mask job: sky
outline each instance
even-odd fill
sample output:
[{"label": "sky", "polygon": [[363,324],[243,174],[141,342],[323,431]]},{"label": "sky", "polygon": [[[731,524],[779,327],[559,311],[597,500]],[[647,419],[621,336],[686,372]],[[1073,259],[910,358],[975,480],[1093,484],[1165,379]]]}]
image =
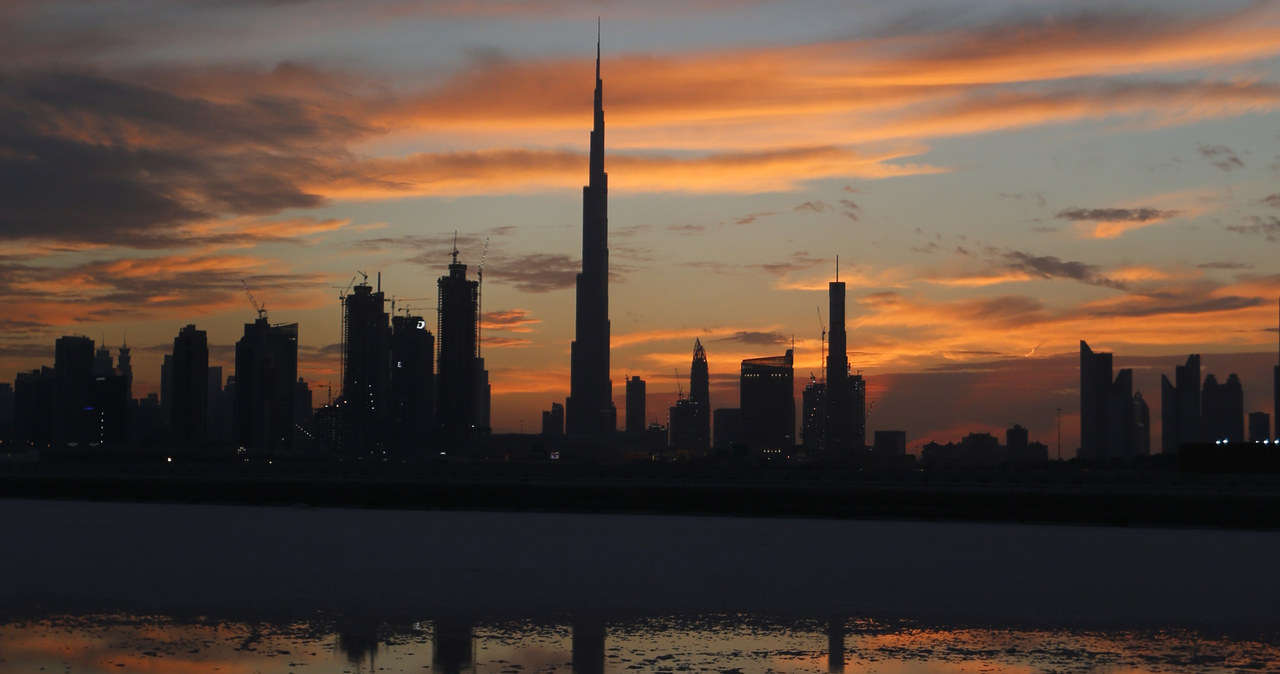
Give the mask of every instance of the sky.
[{"label": "sky", "polygon": [[1130,368],[1153,413],[1153,447],[1159,447],[1159,379],[1190,353],[1203,353],[1203,373],[1241,375],[1247,411],[1270,411],[1280,277],[1273,264],[1280,236],[1280,2],[820,1],[376,0],[357,4],[327,0],[10,0],[0,5],[0,330],[0,374],[53,364],[53,340],[68,333],[133,348],[135,396],[158,389],[160,359],[188,322],[208,332],[212,363],[232,374],[233,344],[256,316],[242,280],[275,321],[300,323],[299,371],[322,401],[339,386],[340,294],[363,271],[405,310],[434,320],[436,278],[445,274],[453,241],[473,273],[483,258],[483,347],[493,389],[493,427],[500,432],[538,429],[541,411],[566,397],[599,18],[610,206],[612,378],[619,410],[628,374],[648,381],[650,421],[663,421],[700,338],[710,362],[713,407],[736,407],[739,361],[795,348],[797,389],[820,372],[829,280],[847,283],[849,361],[868,379],[869,429],[906,429],[910,448],[1021,423],[1038,440],[1070,457],[1079,443],[1079,340]]}]

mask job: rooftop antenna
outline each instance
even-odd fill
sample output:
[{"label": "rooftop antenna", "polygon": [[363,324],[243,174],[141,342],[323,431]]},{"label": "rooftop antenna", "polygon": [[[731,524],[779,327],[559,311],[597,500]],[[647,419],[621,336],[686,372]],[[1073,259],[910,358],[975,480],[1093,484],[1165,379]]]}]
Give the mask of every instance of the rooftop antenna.
[{"label": "rooftop antenna", "polygon": [[673,368],[678,389],[678,400],[682,400],[684,399],[682,387],[680,382],[680,378],[678,368]]},{"label": "rooftop antenna", "polygon": [[836,278],[836,282],[839,282],[839,258],[837,253],[836,258],[836,268],[835,272]]},{"label": "rooftop antenna", "polygon": [[457,248],[457,232],[455,229],[453,246],[452,253],[452,263],[457,265],[457,259],[459,252]]},{"label": "rooftop antenna", "polygon": [[597,81],[600,79],[600,67],[601,53],[600,49],[601,39],[600,40],[601,32],[601,20],[598,15],[597,38],[597,51],[596,74]]}]

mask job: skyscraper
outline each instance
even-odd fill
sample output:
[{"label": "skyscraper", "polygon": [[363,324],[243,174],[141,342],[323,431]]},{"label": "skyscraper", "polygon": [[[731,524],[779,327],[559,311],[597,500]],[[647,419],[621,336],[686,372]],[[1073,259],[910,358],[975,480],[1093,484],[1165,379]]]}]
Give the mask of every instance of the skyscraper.
[{"label": "skyscraper", "polygon": [[471,432],[480,430],[483,422],[478,397],[477,327],[478,313],[479,282],[466,279],[467,265],[458,262],[458,250],[452,252],[452,263],[448,266],[449,274],[438,278],[438,361],[436,419],[446,443],[462,442]]},{"label": "skyscraper", "polygon": [[297,367],[298,324],[270,325],[264,316],[244,325],[244,334],[236,345],[235,354],[234,425],[236,446],[273,451],[288,451],[294,449],[294,421]]},{"label": "skyscraper", "polygon": [[435,388],[434,355],[435,339],[422,316],[405,315],[392,317],[390,395],[392,434],[391,444],[401,452],[422,450],[428,446],[434,431],[434,396]]},{"label": "skyscraper", "polygon": [[132,381],[133,375],[132,371],[130,347],[124,343],[118,350],[116,369],[121,376],[125,378],[126,396],[127,401],[132,401]]},{"label": "skyscraper", "polygon": [[771,357],[746,359],[741,362],[740,403],[742,430],[742,441],[754,450],[781,450],[789,453],[795,446],[795,406],[793,364],[793,351],[789,348],[782,357]]},{"label": "skyscraper", "polygon": [[711,413],[709,397],[709,371],[706,353],[699,339],[695,338],[695,343],[690,372],[690,393],[689,400],[692,406],[692,445],[700,450],[710,447],[711,433]]},{"label": "skyscraper", "polygon": [[1107,402],[1107,393],[1111,384],[1112,368],[1112,353],[1094,353],[1085,341],[1080,340],[1080,407],[1081,429],[1079,457],[1086,459],[1096,459],[1101,458],[1105,441],[1105,421]]},{"label": "skyscraper", "polygon": [[342,443],[345,449],[360,454],[381,454],[385,449],[389,368],[389,331],[384,294],[379,287],[376,292],[365,280],[353,288],[351,293],[345,296],[344,307],[342,414]]},{"label": "skyscraper", "polygon": [[589,182],[583,189],[583,227],[582,272],[577,275],[575,340],[571,343],[571,390],[566,402],[567,433],[571,436],[599,438],[611,434],[616,428],[616,409],[613,404],[610,374],[610,326],[608,310],[608,250],[607,175],[604,169],[604,116],[602,104],[602,81],[600,75],[600,47],[598,38],[594,103],[594,124],[590,136]]},{"label": "skyscraper", "polygon": [[55,444],[88,442],[91,437],[89,419],[84,410],[89,406],[89,391],[93,377],[94,357],[94,341],[85,336],[64,336],[56,339],[54,372],[55,390],[55,404],[53,417],[52,436]]},{"label": "skyscraper", "polygon": [[829,343],[826,378],[825,405],[824,452],[828,460],[841,461],[851,460],[854,446],[853,392],[850,383],[845,324],[845,283],[837,281],[829,282],[829,314],[830,326],[828,334]]},{"label": "skyscraper", "polygon": [[205,446],[207,438],[208,345],[206,333],[190,324],[182,328],[174,340],[170,375],[172,379],[171,390],[173,400],[169,408],[173,443],[180,447],[192,447]]},{"label": "skyscraper", "polygon": [[819,456],[822,446],[826,416],[825,403],[825,395],[826,387],[824,382],[820,382],[811,374],[810,382],[802,392],[802,422],[801,439],[805,452],[811,456]]},{"label": "skyscraper", "polygon": [[626,379],[626,415],[625,424],[626,432],[630,435],[642,435],[645,429],[646,401],[646,383],[640,377],[634,376]]}]

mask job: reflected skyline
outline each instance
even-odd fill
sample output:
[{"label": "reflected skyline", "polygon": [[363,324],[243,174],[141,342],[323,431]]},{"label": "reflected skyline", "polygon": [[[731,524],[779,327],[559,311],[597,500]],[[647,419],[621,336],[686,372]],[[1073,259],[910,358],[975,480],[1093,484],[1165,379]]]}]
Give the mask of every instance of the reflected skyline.
[{"label": "reflected skyline", "polygon": [[324,622],[287,624],[187,621],[163,617],[111,616],[66,616],[21,623],[0,623],[0,638],[5,644],[0,674],[23,674],[40,669],[76,674],[132,673],[158,671],[183,674],[301,672],[312,674],[371,674],[377,671],[416,671],[458,674],[519,670],[548,673],[597,674],[663,670],[824,673],[873,671],[902,674],[982,670],[1080,672],[1107,670],[1144,674],[1171,671],[1203,673],[1273,671],[1280,663],[1280,643],[1272,641],[1244,640],[1188,631],[1106,631],[957,627],[856,619],[789,619],[739,614],[732,615],[672,616],[596,623],[528,621],[477,622],[468,626],[428,621],[399,627],[376,623],[339,628]]}]

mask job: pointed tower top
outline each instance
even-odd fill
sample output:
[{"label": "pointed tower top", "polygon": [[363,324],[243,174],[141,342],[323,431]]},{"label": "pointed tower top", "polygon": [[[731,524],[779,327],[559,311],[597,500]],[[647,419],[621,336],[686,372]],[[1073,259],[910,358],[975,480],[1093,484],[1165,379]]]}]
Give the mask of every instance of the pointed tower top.
[{"label": "pointed tower top", "polygon": [[598,15],[597,38],[597,50],[596,73],[597,80],[600,80],[600,71],[601,51],[600,47],[601,43],[601,21]]},{"label": "pointed tower top", "polygon": [[455,230],[454,240],[452,254],[452,263],[456,265],[459,252],[457,248],[457,231]]}]

